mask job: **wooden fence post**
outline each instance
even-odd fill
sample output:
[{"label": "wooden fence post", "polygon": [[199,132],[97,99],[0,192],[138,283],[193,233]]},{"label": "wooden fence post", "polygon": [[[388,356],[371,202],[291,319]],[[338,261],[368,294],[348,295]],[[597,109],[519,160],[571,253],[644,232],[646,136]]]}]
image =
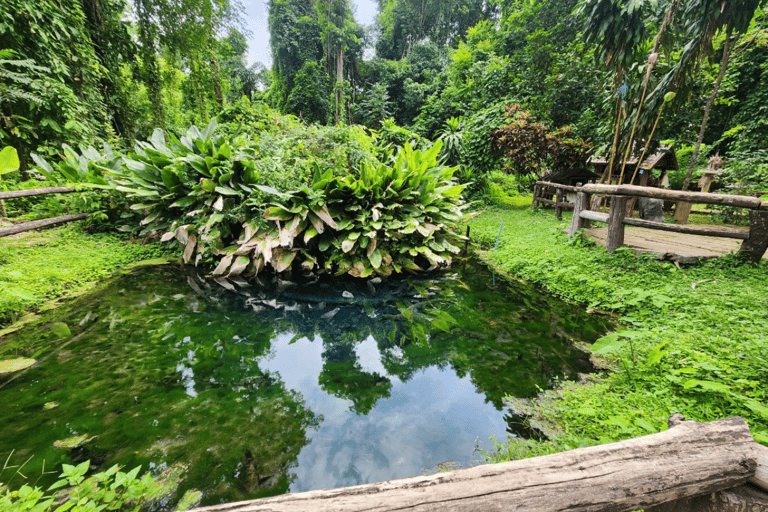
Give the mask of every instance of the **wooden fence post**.
[{"label": "wooden fence post", "polygon": [[557,187],[555,197],[555,211],[557,220],[562,220],[562,209],[561,204],[563,201],[563,190]]},{"label": "wooden fence post", "polygon": [[577,194],[574,209],[571,225],[569,231],[569,236],[574,234],[577,231],[583,228],[590,227],[588,221],[580,217],[581,212],[589,209],[591,195],[587,193],[579,191]]},{"label": "wooden fence post", "polygon": [[612,253],[616,248],[621,247],[624,243],[624,226],[623,222],[625,215],[628,196],[611,196],[610,208],[608,220],[608,231],[606,241],[606,249],[608,253]]},{"label": "wooden fence post", "polygon": [[536,183],[534,187],[532,206],[532,209],[536,209],[538,205],[538,200],[541,193],[542,186],[538,183]]},{"label": "wooden fence post", "polygon": [[762,210],[750,210],[750,224],[749,237],[743,242],[738,254],[741,257],[753,263],[760,261],[768,248],[768,211]]}]

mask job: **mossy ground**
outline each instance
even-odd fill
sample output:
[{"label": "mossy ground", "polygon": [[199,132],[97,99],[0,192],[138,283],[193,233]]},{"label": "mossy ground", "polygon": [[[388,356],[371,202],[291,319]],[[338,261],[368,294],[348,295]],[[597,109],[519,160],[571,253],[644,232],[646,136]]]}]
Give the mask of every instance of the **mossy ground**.
[{"label": "mossy ground", "polygon": [[18,321],[24,313],[42,308],[52,300],[73,296],[91,287],[98,281],[135,262],[148,259],[165,257],[165,250],[158,244],[152,243],[146,244],[130,242],[126,237],[112,234],[89,234],[74,224],[52,229],[18,234],[0,239],[0,329]]}]

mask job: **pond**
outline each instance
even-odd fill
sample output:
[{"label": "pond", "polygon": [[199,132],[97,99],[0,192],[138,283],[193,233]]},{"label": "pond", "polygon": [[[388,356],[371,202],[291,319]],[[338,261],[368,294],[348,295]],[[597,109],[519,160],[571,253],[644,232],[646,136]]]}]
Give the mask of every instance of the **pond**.
[{"label": "pond", "polygon": [[[0,457],[17,464],[27,461],[23,473],[34,483],[46,468],[89,459],[103,470],[117,462],[129,469],[139,465],[156,473],[173,466],[186,469],[178,495],[191,488],[203,490],[205,504],[380,481],[480,463],[478,448],[493,448],[492,440],[522,433],[501,399],[507,394],[525,398],[553,385],[554,378],[572,378],[591,369],[587,355],[573,346],[576,341],[592,342],[610,327],[605,319],[597,318],[522,283],[501,281],[480,265],[472,264],[465,269],[449,269],[418,278],[388,279],[383,284],[327,277],[302,282],[223,283],[229,290],[174,265],[140,267],[43,316],[39,322],[0,339],[0,359],[31,357],[39,362],[26,370],[0,376]],[[61,442],[78,436],[75,448],[64,448]],[[56,476],[45,474],[37,484],[45,487]],[[5,482],[13,473],[5,472],[0,479]],[[11,486],[23,483],[17,475]]]}]

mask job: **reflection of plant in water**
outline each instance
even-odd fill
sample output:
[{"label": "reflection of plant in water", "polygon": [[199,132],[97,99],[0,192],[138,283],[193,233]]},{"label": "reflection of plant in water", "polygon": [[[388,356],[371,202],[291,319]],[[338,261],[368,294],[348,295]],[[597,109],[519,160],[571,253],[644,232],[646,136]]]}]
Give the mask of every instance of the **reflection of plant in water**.
[{"label": "reflection of plant in water", "polygon": [[[74,311],[57,311],[58,318],[67,317],[74,338],[88,329],[88,343],[72,343],[59,352],[56,336],[39,336],[40,329],[28,329],[12,342],[17,351],[41,352],[51,360],[28,370],[14,385],[24,386],[24,392],[0,411],[3,434],[0,451],[8,447],[30,447],[17,450],[21,458],[48,446],[47,451],[30,463],[29,471],[40,471],[34,464],[45,458],[47,466],[71,461],[74,454],[50,448],[54,441],[85,433],[98,437],[82,447],[76,457],[100,462],[155,465],[162,467],[180,461],[190,464],[187,478],[179,492],[198,485],[218,486],[208,499],[229,501],[286,492],[290,483],[289,469],[295,466],[299,452],[308,442],[306,429],[318,427],[320,419],[306,407],[302,395],[286,389],[278,374],[261,372],[256,361],[267,352],[274,332],[269,321],[259,321],[244,315],[231,315],[211,301],[204,316],[189,310],[196,301],[173,270],[161,269],[116,282],[112,289],[123,292],[110,295],[100,294],[73,304]],[[178,284],[166,283],[161,297],[155,284],[172,278]],[[49,411],[43,407],[51,401],[61,405]],[[125,305],[122,293],[132,297],[132,302]]]}]

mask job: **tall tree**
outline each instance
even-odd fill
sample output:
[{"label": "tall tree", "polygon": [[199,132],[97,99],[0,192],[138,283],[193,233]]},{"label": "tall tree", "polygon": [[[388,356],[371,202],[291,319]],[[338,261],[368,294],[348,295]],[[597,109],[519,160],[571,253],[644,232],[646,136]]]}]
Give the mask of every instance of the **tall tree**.
[{"label": "tall tree", "polygon": [[162,125],[162,97],[160,93],[161,81],[158,62],[160,48],[164,51],[170,62],[174,62],[189,72],[194,110],[199,121],[207,121],[213,110],[221,106],[223,99],[221,68],[217,36],[231,27],[237,27],[243,8],[240,0],[135,0],[142,58],[145,71],[144,78],[149,88],[157,123]]}]

